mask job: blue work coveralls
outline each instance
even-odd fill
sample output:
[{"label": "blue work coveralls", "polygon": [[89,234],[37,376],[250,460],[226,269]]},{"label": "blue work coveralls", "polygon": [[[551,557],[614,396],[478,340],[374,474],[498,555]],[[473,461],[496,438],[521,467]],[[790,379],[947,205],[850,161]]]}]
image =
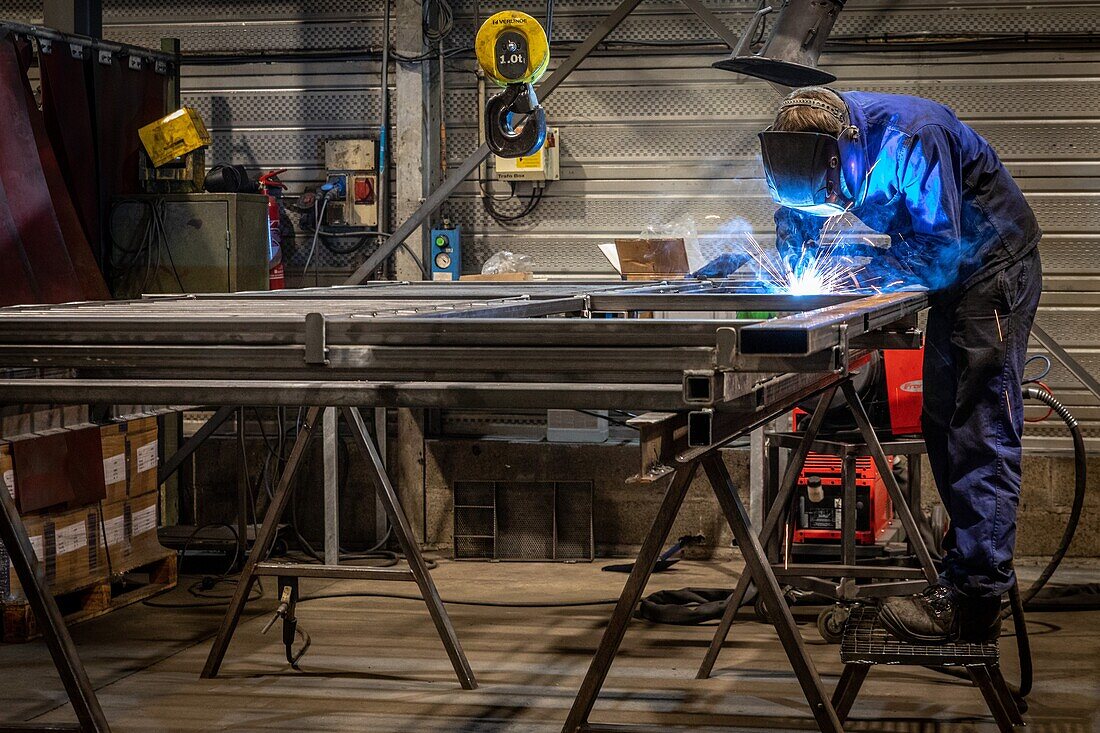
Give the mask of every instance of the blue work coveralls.
[{"label": "blue work coveralls", "polygon": [[[946,538],[941,580],[967,594],[984,598],[1004,594],[1014,581],[1012,566],[1021,478],[1023,411],[1021,384],[1028,339],[1043,284],[1037,245],[1042,234],[1033,212],[1016,183],[989,144],[945,106],[923,98],[856,91],[841,94],[864,141],[869,172],[866,198],[852,212],[872,230],[891,236],[891,245],[867,266],[883,285],[893,282],[924,285],[932,291],[925,345],[923,429],[934,479],[952,524]],[[815,238],[825,220],[783,207],[775,215],[779,252]]]}]

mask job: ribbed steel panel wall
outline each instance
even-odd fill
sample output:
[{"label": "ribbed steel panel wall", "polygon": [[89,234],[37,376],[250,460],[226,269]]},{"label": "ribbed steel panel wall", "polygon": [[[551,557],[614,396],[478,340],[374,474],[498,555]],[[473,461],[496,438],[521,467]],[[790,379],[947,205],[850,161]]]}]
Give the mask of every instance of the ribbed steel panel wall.
[{"label": "ribbed steel panel wall", "polygon": [[[446,209],[467,233],[464,267],[470,272],[495,250],[510,249],[533,255],[541,271],[553,273],[608,273],[595,244],[689,215],[704,234],[739,216],[767,240],[772,208],[761,183],[755,133],[768,122],[777,97],[767,86],[708,68],[720,55],[674,55],[658,50],[640,57],[605,56],[587,60],[546,103],[551,123],[563,129],[562,181],[552,185],[538,211],[523,226],[503,228],[484,214],[472,182],[462,187]],[[841,78],[840,87],[922,95],[947,103],[994,144],[1032,202],[1046,234],[1042,247],[1048,287],[1040,319],[1084,364],[1100,374],[1100,234],[1100,124],[1100,54],[1080,52],[1015,52],[1011,53],[834,54],[822,61]],[[186,68],[183,86],[186,101],[202,110],[215,136],[214,159],[258,168],[291,167],[286,179],[295,189],[320,178],[323,139],[376,133],[380,98],[378,64],[319,62]],[[164,0],[105,1],[105,36],[155,46],[161,36],[180,36],[186,51],[243,52],[367,47],[380,44],[382,5],[348,0],[195,2],[177,3]],[[833,34],[844,35],[945,31],[984,33],[1100,32],[1100,0],[1069,2],[850,0]],[[681,42],[712,38],[710,31],[678,2],[648,0],[611,37],[617,40]],[[476,146],[476,91],[469,61],[455,61],[447,78],[448,157],[453,165]],[[616,3],[612,0],[557,0],[554,35],[557,40],[580,40]],[[1100,406],[1056,366],[1050,383],[1087,423],[1090,435],[1100,437]],[[706,1],[731,28],[741,29],[757,4],[756,0]],[[455,1],[456,31],[448,43],[467,46],[476,30],[474,0]],[[6,2],[0,16],[34,19],[38,3]],[[482,15],[509,5],[542,15],[542,0],[480,5]]]}]

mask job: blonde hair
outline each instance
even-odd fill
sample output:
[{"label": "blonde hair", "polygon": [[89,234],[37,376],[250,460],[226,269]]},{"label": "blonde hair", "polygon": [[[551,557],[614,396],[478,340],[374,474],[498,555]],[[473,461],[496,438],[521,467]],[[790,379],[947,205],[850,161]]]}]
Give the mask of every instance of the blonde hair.
[{"label": "blonde hair", "polygon": [[[845,124],[828,110],[809,106],[796,105],[794,106],[782,106],[777,114],[772,130],[782,132],[817,132],[839,136]],[[798,100],[815,100],[846,111],[847,107],[842,98],[831,90],[824,87],[805,87],[792,91],[783,101]]]}]

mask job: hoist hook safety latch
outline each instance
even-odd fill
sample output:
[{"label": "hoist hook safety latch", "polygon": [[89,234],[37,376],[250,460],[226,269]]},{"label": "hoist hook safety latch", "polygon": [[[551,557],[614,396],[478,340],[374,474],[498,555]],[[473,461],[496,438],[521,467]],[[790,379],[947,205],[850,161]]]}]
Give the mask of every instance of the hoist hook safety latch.
[{"label": "hoist hook safety latch", "polygon": [[487,100],[485,112],[486,134],[488,146],[496,156],[508,158],[517,158],[535,154],[544,144],[547,132],[546,112],[539,104],[534,89],[530,84],[518,83],[507,86],[504,91]]}]

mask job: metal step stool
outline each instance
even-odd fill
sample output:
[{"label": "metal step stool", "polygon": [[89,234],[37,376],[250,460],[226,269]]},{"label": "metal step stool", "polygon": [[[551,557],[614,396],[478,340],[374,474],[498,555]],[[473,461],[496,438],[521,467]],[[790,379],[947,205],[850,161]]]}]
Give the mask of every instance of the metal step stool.
[{"label": "metal step stool", "polygon": [[960,643],[940,645],[916,645],[894,639],[878,622],[878,607],[864,605],[853,606],[844,631],[841,647],[841,659],[845,666],[832,700],[841,721],[845,720],[871,667],[878,664],[938,667],[962,666],[980,690],[1001,732],[1011,733],[1013,727],[1024,723],[1020,710],[999,669],[999,646],[996,641],[982,644]]}]

